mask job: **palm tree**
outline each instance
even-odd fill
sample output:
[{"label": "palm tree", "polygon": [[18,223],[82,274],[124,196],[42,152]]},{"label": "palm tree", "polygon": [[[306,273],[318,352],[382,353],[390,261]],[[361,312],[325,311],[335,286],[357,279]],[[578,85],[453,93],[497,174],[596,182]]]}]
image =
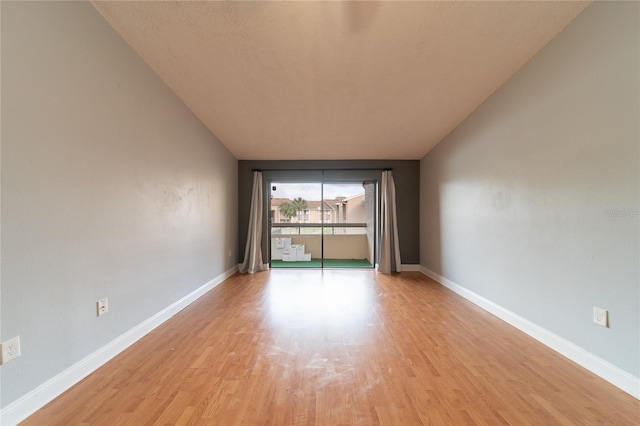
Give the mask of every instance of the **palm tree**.
[{"label": "palm tree", "polygon": [[286,217],[288,222],[290,221],[291,217],[296,216],[297,212],[296,208],[295,207],[292,203],[286,202],[279,206],[279,209],[282,216]]},{"label": "palm tree", "polygon": [[299,212],[307,209],[308,207],[307,201],[300,197],[293,199],[292,204],[295,210],[295,214],[297,214],[298,216],[298,222],[300,223],[301,221],[299,215]]}]

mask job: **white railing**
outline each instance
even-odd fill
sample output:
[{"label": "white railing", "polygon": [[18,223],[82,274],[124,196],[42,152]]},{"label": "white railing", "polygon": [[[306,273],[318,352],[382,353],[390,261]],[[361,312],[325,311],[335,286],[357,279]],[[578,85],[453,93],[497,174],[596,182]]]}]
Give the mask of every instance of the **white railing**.
[{"label": "white railing", "polygon": [[282,235],[306,235],[304,234],[318,235],[322,234],[329,235],[355,235],[366,234],[366,223],[270,223],[271,235],[275,236]]}]

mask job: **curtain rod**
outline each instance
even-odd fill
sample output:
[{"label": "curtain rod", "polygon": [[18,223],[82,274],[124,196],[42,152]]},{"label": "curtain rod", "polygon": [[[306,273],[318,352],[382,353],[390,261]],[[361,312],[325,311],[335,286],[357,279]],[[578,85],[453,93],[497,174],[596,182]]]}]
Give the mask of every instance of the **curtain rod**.
[{"label": "curtain rod", "polygon": [[257,171],[261,172],[266,171],[294,171],[298,172],[303,171],[323,171],[321,172],[330,171],[392,171],[394,168],[328,168],[330,169],[324,168],[317,168],[295,169],[276,169],[278,168],[265,169],[253,168],[249,170],[253,172]]}]

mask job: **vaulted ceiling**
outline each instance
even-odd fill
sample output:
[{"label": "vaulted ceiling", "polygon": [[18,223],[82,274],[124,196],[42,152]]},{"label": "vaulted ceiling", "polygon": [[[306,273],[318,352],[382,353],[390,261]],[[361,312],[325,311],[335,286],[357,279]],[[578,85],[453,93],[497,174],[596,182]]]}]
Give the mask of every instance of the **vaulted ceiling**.
[{"label": "vaulted ceiling", "polygon": [[263,2],[127,2],[95,1],[93,6],[238,159],[420,159],[588,6],[589,2]]}]

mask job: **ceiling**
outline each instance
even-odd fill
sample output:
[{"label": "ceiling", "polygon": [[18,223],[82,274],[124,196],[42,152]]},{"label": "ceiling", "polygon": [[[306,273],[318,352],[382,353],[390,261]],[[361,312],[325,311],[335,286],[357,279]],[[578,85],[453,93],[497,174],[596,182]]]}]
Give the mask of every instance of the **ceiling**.
[{"label": "ceiling", "polygon": [[420,159],[427,153],[569,23],[588,6],[589,2],[249,2],[129,2],[93,1],[95,7],[111,25],[238,159],[286,160],[297,159]]}]

